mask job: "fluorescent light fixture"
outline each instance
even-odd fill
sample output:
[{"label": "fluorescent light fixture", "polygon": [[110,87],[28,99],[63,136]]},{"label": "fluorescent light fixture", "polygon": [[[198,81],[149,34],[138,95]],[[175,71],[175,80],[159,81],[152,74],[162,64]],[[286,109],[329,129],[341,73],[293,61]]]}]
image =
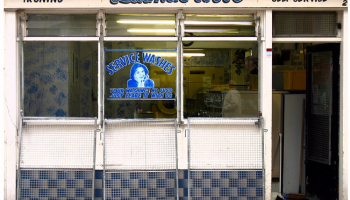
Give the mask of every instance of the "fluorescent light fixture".
[{"label": "fluorescent light fixture", "polygon": [[184,24],[187,25],[252,25],[252,22],[241,22],[225,21],[184,21]]},{"label": "fluorescent light fixture", "polygon": [[175,24],[175,21],[171,20],[117,20],[117,23],[130,24]]},{"label": "fluorescent light fixture", "polygon": [[199,32],[218,32],[233,33],[239,33],[239,31],[234,29],[218,30],[219,29],[213,30],[208,30],[192,29],[186,29],[185,32],[192,32],[190,33]]},{"label": "fluorescent light fixture", "polygon": [[183,55],[186,57],[201,57],[205,56],[205,53],[184,53]]},{"label": "fluorescent light fixture", "polygon": [[[173,52],[144,52],[146,53],[153,54],[157,56],[173,57],[176,57],[177,55],[177,53]],[[186,57],[201,57],[205,56],[205,53],[184,53],[183,56]]]},{"label": "fluorescent light fixture", "polygon": [[173,29],[128,29],[127,32],[142,33],[175,33],[175,30]]}]

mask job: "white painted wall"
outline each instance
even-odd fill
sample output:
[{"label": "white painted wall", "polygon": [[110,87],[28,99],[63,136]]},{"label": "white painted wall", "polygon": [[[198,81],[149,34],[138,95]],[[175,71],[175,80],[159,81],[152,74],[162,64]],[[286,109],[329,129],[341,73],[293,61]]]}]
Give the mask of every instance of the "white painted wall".
[{"label": "white painted wall", "polygon": [[3,104],[4,112],[4,146],[5,164],[4,168],[5,172],[4,182],[5,181],[4,189],[5,195],[4,193],[5,199],[15,199],[16,195],[16,174],[17,146],[16,136],[19,125],[19,73],[17,60],[17,44],[16,39],[17,21],[16,12],[9,12],[5,11],[5,20],[4,51],[4,87],[4,106]]},{"label": "white painted wall", "polygon": [[349,38],[348,27],[348,20],[349,18],[347,10],[344,10],[342,18],[342,40],[341,44],[340,67],[340,116],[339,131],[340,135],[339,140],[339,193],[339,200],[348,200],[348,175],[349,177],[348,168],[348,160],[349,156],[348,152],[349,136],[348,138],[349,126],[349,111],[350,113],[349,104],[350,100],[349,96],[350,72],[348,64],[348,58],[349,54],[348,49],[349,43],[348,36]]},{"label": "white painted wall", "polygon": [[264,25],[261,30],[262,36],[262,43],[259,50],[260,52],[261,58],[259,62],[261,62],[261,68],[259,72],[259,78],[260,100],[260,108],[264,122],[264,129],[266,129],[264,140],[264,150],[265,184],[265,200],[271,200],[272,163],[272,56],[268,58],[266,51],[268,48],[272,48],[272,10],[265,10],[264,14],[260,15],[261,19],[260,23]]}]

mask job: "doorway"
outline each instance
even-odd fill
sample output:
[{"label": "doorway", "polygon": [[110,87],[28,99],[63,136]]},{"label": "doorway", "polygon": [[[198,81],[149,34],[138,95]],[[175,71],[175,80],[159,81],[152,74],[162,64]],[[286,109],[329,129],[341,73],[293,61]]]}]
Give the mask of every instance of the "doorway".
[{"label": "doorway", "polygon": [[[276,186],[274,191],[280,192],[283,196],[288,198],[289,194],[300,194],[307,199],[323,200],[324,199],[338,199],[338,187],[339,179],[338,174],[339,164],[338,160],[339,144],[339,56],[340,44],[292,43],[278,44],[273,44],[273,104],[272,163],[272,183]],[[281,97],[276,99],[276,95]]]}]

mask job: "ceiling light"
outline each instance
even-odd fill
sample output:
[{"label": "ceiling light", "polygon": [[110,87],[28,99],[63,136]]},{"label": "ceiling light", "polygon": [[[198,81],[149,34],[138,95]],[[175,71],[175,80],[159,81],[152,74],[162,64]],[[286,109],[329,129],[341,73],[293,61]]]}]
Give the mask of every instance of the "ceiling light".
[{"label": "ceiling light", "polygon": [[117,20],[117,23],[130,24],[175,24],[175,21],[171,20]]},{"label": "ceiling light", "polygon": [[126,31],[130,32],[141,33],[175,33],[175,30],[173,29],[129,29]]},{"label": "ceiling light", "polygon": [[190,33],[199,32],[218,32],[233,33],[239,33],[239,31],[235,29],[217,30],[219,29],[213,30],[208,30],[192,29],[186,29],[185,32],[192,32]]},{"label": "ceiling light", "polygon": [[252,22],[241,22],[225,21],[185,21],[184,24],[187,25],[252,25]]}]

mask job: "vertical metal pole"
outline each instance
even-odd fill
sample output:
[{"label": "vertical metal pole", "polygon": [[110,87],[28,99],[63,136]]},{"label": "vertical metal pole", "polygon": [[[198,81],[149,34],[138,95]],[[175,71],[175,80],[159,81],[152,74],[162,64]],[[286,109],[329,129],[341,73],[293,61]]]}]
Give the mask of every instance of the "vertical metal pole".
[{"label": "vertical metal pole", "polygon": [[176,25],[177,30],[176,33],[178,38],[177,45],[177,67],[178,65],[177,72],[177,116],[178,124],[183,124],[182,118],[183,120],[182,111],[183,113],[182,107],[183,103],[182,94],[182,82],[183,64],[183,47],[182,38],[184,31],[183,29],[184,25],[184,16],[182,12],[182,10],[179,10],[176,17],[177,27]]},{"label": "vertical metal pole", "polygon": [[187,135],[188,139],[188,143],[187,147],[188,147],[187,151],[188,159],[188,175],[187,179],[188,183],[188,200],[191,200],[190,185],[190,118],[188,118],[188,133]]},{"label": "vertical metal pole", "polygon": [[263,117],[259,117],[261,118],[259,120],[261,121],[260,126],[261,124],[262,144],[262,173],[263,181],[262,179],[263,183],[263,199],[265,199],[265,180],[264,182],[265,178],[265,169],[264,162],[265,164],[264,151],[264,135],[265,131],[264,126],[264,121]]},{"label": "vertical metal pole", "polygon": [[105,145],[106,147],[105,142],[105,131],[106,119],[102,122],[104,122],[103,127],[103,199],[106,199],[106,184],[105,186],[106,179],[105,172],[106,174],[105,170],[106,172],[105,165]]},{"label": "vertical metal pole", "polygon": [[104,119],[104,86],[105,74],[103,68],[104,70],[104,53],[105,55],[104,49],[104,45],[103,40],[104,42],[103,27],[103,17],[100,21],[100,28],[99,43],[100,51],[99,49],[100,54],[100,58],[99,73],[100,74],[99,79],[100,80],[99,85],[99,108],[99,124],[103,125]]},{"label": "vertical metal pole", "polygon": [[[263,76],[261,74],[262,70],[262,66],[261,68],[262,64],[261,55],[262,52],[260,52],[261,44],[261,30],[260,21],[260,17],[258,17],[257,20],[259,24],[258,27],[258,38],[257,36],[258,42],[258,73],[259,71],[258,79],[259,79]],[[262,111],[260,103],[260,101],[261,87],[259,83],[258,86],[258,107],[259,117],[262,115]],[[257,82],[260,83],[260,81]]]},{"label": "vertical metal pole", "polygon": [[177,127],[178,125],[176,119],[174,120],[175,128],[175,142],[176,158],[176,199],[179,200],[179,177],[178,162],[178,146],[177,131]]},{"label": "vertical metal pole", "polygon": [[20,196],[20,188],[21,172],[20,167],[21,155],[21,151],[22,135],[22,129],[23,119],[22,115],[20,119],[19,130],[19,145],[18,143],[19,147],[18,146],[19,150],[18,158],[17,171],[17,192],[16,199],[18,200]]},{"label": "vertical metal pole", "polygon": [[94,141],[93,139],[94,144],[92,145],[94,145],[93,150],[93,168],[92,185],[92,199],[95,199],[95,172],[96,156],[96,142],[97,126],[97,119],[95,116],[94,125]]},{"label": "vertical metal pole", "polygon": [[178,28],[178,36],[177,53],[178,55],[177,60],[177,64],[178,68],[177,73],[177,112],[178,110],[177,118],[178,124],[182,124],[182,118],[181,114],[182,110],[182,83],[181,77],[182,71],[182,42],[181,29],[181,25],[179,24],[177,28]]}]

